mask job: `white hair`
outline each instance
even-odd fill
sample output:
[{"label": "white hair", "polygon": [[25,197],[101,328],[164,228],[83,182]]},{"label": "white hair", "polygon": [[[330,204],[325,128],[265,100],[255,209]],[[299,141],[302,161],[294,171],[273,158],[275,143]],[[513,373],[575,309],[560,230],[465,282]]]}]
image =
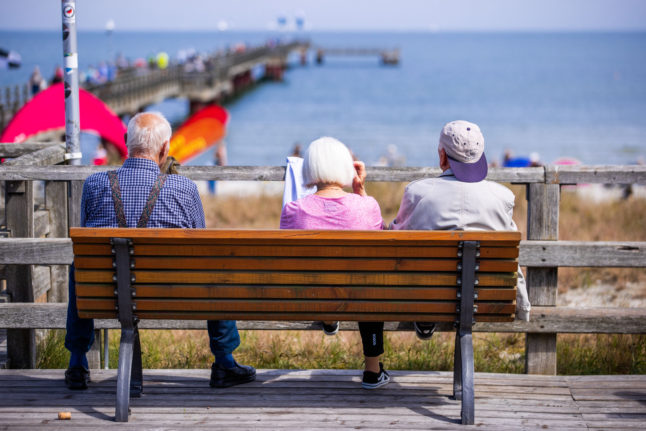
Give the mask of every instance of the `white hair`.
[{"label": "white hair", "polygon": [[145,112],[139,113],[132,117],[128,124],[127,135],[127,145],[129,156],[138,155],[144,155],[155,156],[161,151],[163,143],[170,140],[172,131],[169,123],[160,112]]},{"label": "white hair", "polygon": [[355,173],[352,156],[349,150],[343,143],[336,139],[331,137],[321,137],[310,144],[304,156],[303,169],[303,176],[305,183],[309,186],[320,184],[338,184],[342,186],[351,186]]}]

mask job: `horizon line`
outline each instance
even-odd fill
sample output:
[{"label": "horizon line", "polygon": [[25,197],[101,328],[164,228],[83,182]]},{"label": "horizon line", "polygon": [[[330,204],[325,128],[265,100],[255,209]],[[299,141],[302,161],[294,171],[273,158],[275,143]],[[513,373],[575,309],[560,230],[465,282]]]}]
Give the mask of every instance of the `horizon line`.
[{"label": "horizon line", "polygon": [[[344,28],[328,28],[301,30],[289,30],[283,31],[272,29],[248,28],[234,28],[223,31],[213,28],[182,29],[156,28],[125,28],[111,31],[114,33],[129,33],[152,32],[181,33],[269,33],[279,35],[294,35],[314,33],[373,33],[377,32],[386,33],[426,33],[433,34],[442,33],[446,34],[457,33],[642,33],[646,32],[646,27],[642,28],[609,28],[569,29],[563,28],[493,29],[439,29],[417,28],[408,29],[394,28],[364,28],[360,29]],[[10,28],[4,27],[0,32],[60,32],[60,29],[50,28]],[[96,28],[80,28],[77,32],[89,32],[106,33],[106,29]]]}]

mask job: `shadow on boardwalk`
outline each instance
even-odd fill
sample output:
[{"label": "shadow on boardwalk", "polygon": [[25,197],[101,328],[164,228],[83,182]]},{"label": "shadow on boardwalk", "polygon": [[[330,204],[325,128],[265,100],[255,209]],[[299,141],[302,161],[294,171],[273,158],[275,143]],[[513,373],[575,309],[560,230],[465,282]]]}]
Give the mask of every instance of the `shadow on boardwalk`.
[{"label": "shadow on boardwalk", "polygon": [[[257,382],[226,389],[213,389],[208,386],[209,370],[147,370],[144,374],[145,382],[144,395],[131,401],[132,413],[128,424],[113,423],[116,379],[115,370],[93,371],[91,388],[86,391],[68,391],[63,384],[63,370],[0,370],[0,430],[16,430],[61,428],[98,430],[115,426],[126,429],[250,429],[464,429],[459,423],[460,403],[449,399],[452,388],[452,373],[393,371],[393,382],[372,392],[360,388],[360,370],[259,370]],[[524,429],[641,429],[646,421],[646,376],[545,376],[480,374],[476,375],[476,426],[480,429],[513,430]],[[61,411],[72,411],[71,421],[58,421],[57,414]]]}]

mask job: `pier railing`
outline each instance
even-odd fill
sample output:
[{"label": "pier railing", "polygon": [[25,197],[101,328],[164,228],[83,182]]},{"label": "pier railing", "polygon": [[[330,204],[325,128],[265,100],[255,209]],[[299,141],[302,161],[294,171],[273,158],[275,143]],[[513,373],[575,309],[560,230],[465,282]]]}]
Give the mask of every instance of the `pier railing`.
[{"label": "pier railing", "polygon": [[[185,64],[172,64],[165,69],[147,68],[132,68],[121,70],[113,81],[95,84],[85,83],[82,87],[94,94],[109,106],[118,115],[135,113],[144,107],[168,98],[185,97],[192,101],[207,102],[230,96],[233,92],[231,81],[236,75],[247,72],[255,66],[278,63],[284,66],[289,53],[294,50],[307,49],[309,41],[294,41],[270,46],[251,47],[241,52],[218,53],[204,59],[203,64],[204,70],[197,72],[191,69]],[[27,83],[0,90],[0,131],[4,128],[13,116],[31,97]]]},{"label": "pier railing", "polygon": [[[0,157],[16,157],[0,167],[0,180],[5,201],[5,237],[0,239],[0,260],[11,303],[0,304],[0,327],[8,328],[8,353],[12,367],[33,367],[35,363],[35,345],[33,328],[65,328],[67,267],[73,260],[72,244],[67,236],[68,226],[78,226],[80,198],[83,180],[92,173],[111,168],[100,167],[55,165],[63,162],[63,145],[32,144],[26,148],[34,152],[20,156],[14,145],[0,145]],[[526,368],[528,373],[556,374],[556,339],[558,333],[646,333],[646,308],[579,308],[556,306],[558,267],[646,267],[646,242],[614,241],[558,241],[560,190],[562,185],[583,183],[626,184],[646,184],[646,166],[548,166],[534,168],[491,168],[488,179],[500,182],[520,184],[526,186],[528,205],[527,240],[521,242],[520,264],[527,267],[526,275],[532,309],[531,322],[491,323],[479,322],[474,325],[474,331],[526,333]],[[227,166],[223,167],[180,167],[180,173],[194,180],[243,181],[284,181],[285,168],[281,166]],[[368,181],[406,182],[440,174],[438,168],[390,168],[368,167]],[[312,329],[312,322],[239,322],[240,329]],[[144,321],[141,328],[176,329],[202,329],[206,323],[197,321]],[[97,320],[96,330],[120,327],[116,320]],[[406,324],[387,323],[386,330],[412,329]],[[353,323],[342,323],[342,330],[353,327]]]}]

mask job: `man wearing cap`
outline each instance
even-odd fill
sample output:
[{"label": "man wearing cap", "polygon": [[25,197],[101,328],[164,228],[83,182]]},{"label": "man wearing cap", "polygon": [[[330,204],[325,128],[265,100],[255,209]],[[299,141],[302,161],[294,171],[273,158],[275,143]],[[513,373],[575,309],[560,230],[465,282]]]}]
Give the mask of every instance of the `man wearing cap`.
[{"label": "man wearing cap", "polygon": [[[417,180],[407,185],[402,199],[397,217],[391,224],[390,229],[406,230],[518,230],[512,218],[514,205],[514,194],[507,188],[497,183],[484,180],[487,175],[488,168],[484,150],[484,139],[478,125],[460,120],[447,123],[443,128],[439,139],[438,152],[442,173],[439,177]],[[517,319],[529,321],[530,305],[523,275],[519,268],[518,272],[517,299]],[[426,339],[431,337],[435,329],[435,324],[415,323],[415,329],[419,338]]]}]

